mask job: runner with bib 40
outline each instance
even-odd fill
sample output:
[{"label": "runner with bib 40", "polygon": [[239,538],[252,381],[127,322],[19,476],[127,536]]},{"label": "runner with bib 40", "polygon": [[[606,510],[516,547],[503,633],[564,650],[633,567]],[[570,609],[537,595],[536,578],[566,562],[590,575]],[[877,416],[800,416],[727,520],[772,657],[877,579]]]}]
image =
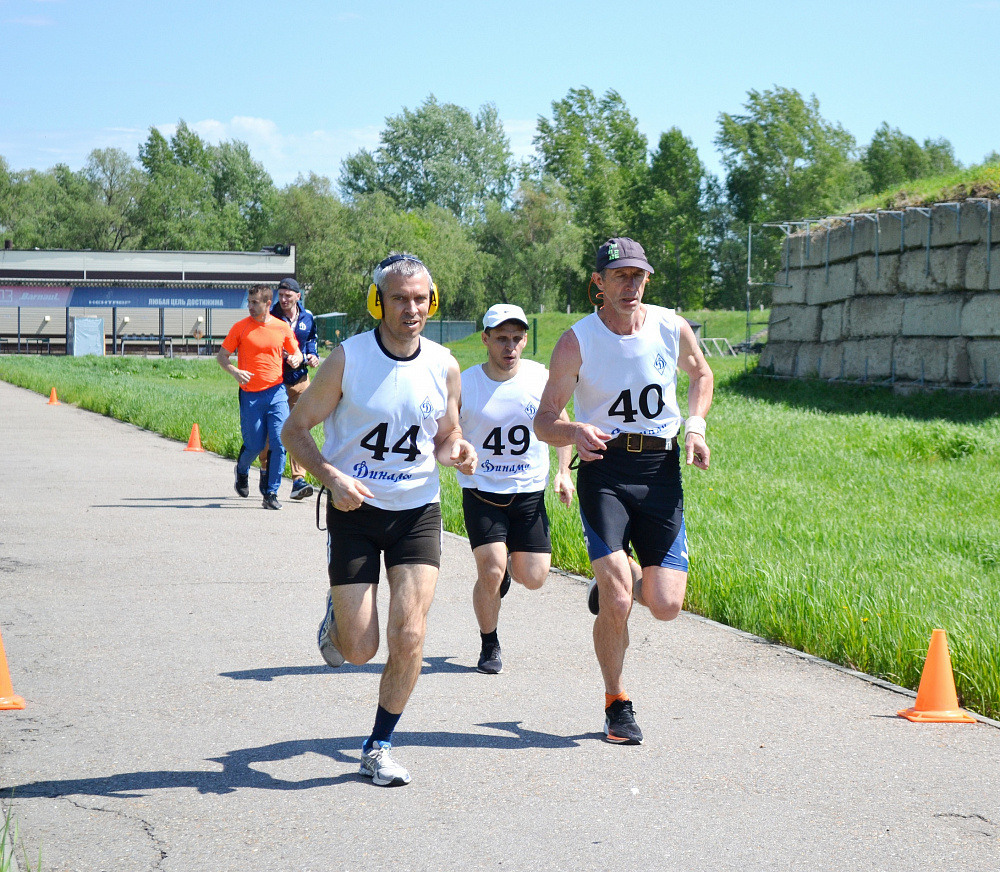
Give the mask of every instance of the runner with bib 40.
[{"label": "runner with bib 40", "polygon": [[[673,310],[643,303],[643,294],[652,270],[639,243],[624,237],[609,239],[599,250],[593,280],[603,297],[603,306],[564,333],[552,353],[548,380],[535,421],[536,435],[553,446],[574,445],[581,461],[577,484],[582,522],[594,578],[588,592],[588,605],[596,616],[593,631],[595,650],[605,682],[605,737],[615,744],[640,744],[643,737],[623,682],[624,655],[629,643],[628,620],[634,602],[647,607],[657,620],[670,621],[680,612],[686,588],[688,559],[677,436],[685,423],[683,450],[687,464],[708,470],[710,454],[705,438],[705,417],[711,405],[714,379],[689,324]],[[683,421],[676,399],[677,368],[689,374],[688,419]],[[575,422],[559,419],[571,396],[575,398]],[[642,570],[629,557],[630,547],[635,552]]]}]

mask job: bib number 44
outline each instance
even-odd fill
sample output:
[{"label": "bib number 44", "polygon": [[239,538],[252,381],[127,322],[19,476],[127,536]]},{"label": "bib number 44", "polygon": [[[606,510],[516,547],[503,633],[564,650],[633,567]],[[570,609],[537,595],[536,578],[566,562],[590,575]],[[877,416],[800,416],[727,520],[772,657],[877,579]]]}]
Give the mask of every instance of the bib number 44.
[{"label": "bib number 44", "polygon": [[388,422],[381,422],[360,440],[360,446],[372,452],[373,458],[379,461],[384,461],[388,453],[403,454],[407,462],[412,463],[420,454],[416,441],[419,430],[418,425],[412,425],[403,434],[390,448],[388,442]]}]

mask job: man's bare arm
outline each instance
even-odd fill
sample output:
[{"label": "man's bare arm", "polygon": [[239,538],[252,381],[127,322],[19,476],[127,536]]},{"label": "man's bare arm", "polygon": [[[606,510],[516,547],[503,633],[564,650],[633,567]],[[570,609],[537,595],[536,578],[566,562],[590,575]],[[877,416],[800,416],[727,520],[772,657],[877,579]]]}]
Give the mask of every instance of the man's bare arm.
[{"label": "man's bare arm", "polygon": [[298,400],[282,430],[282,441],[288,451],[330,491],[332,504],[341,511],[354,510],[373,495],[365,485],[340,471],[324,458],[310,432],[312,428],[328,418],[336,409],[343,395],[342,391],[345,357],[342,347],[337,347],[328,357],[317,371],[309,387]]},{"label": "man's bare arm", "polygon": [[466,475],[473,475],[478,461],[475,449],[463,436],[460,424],[460,410],[461,376],[457,361],[453,357],[450,362],[447,378],[447,388],[448,394],[445,414],[438,421],[438,429],[434,439],[436,459],[443,465],[454,467]]},{"label": "man's bare arm", "polygon": [[688,400],[689,418],[700,419],[691,422],[692,426],[685,429],[685,448],[687,464],[703,469],[708,469],[710,462],[710,450],[707,445],[702,423],[711,406],[714,389],[714,376],[711,369],[707,363],[690,326],[685,320],[680,319],[680,341],[678,367],[689,375]]},{"label": "man's bare arm", "polygon": [[534,421],[534,431],[538,438],[556,447],[573,446],[583,461],[600,460],[601,453],[612,436],[587,423],[570,421],[565,413],[565,408],[575,389],[582,364],[582,358],[578,341],[572,330],[567,330],[558,341],[553,351],[549,367],[549,376]]},{"label": "man's bare arm", "polygon": [[221,368],[230,375],[241,385],[247,384],[251,379],[253,374],[248,371],[241,370],[231,363],[230,358],[233,353],[222,347],[217,354],[216,359]]}]

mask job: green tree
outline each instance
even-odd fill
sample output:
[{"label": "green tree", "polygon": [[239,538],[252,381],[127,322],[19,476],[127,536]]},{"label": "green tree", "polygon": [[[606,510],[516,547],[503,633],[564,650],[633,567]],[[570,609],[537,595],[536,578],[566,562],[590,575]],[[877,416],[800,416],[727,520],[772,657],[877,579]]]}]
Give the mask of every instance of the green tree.
[{"label": "green tree", "polygon": [[608,237],[631,232],[636,214],[636,194],[645,177],[647,142],[621,96],[611,89],[598,99],[590,88],[570,89],[565,98],[552,103],[552,118],[539,117],[534,143],[538,153],[537,170],[552,176],[565,187],[577,223],[584,229],[587,249],[585,258],[592,260],[596,248]]},{"label": "green tree", "polygon": [[4,239],[12,239],[15,214],[15,190],[13,177],[6,159],[0,156],[0,236]]},{"label": "green tree", "polygon": [[823,118],[815,95],[807,101],[794,89],[776,87],[762,92],[750,90],[743,114],[720,113],[717,140],[726,174],[726,189],[735,216],[738,220],[749,223],[831,214],[866,188],[866,178],[854,158],[855,140],[844,128]]},{"label": "green tree", "polygon": [[513,166],[508,142],[494,104],[483,105],[475,116],[455,104],[439,103],[432,93],[415,111],[404,108],[401,114],[388,117],[375,153],[363,149],[343,161],[339,184],[343,195],[349,200],[377,192],[387,194],[400,210],[418,209],[434,204],[448,210],[467,223],[480,214],[489,200],[505,200],[510,194],[513,177]]},{"label": "green tree", "polygon": [[119,148],[94,149],[90,154],[82,174],[89,184],[90,194],[96,204],[92,247],[104,250],[115,250],[134,247],[134,240],[137,235],[136,214],[137,206],[146,182],[146,177],[127,153]]},{"label": "green tree", "polygon": [[[312,286],[308,296],[308,306],[315,313],[346,311],[344,289],[341,285],[343,262],[347,255],[346,215],[347,207],[342,204],[334,191],[328,178],[311,173],[306,177],[301,176],[276,194],[273,227],[274,239],[296,244],[296,265],[300,283]],[[353,314],[360,319],[361,311],[357,305]],[[356,286],[351,289],[355,298],[360,292]]]},{"label": "green tree", "polygon": [[232,250],[254,250],[265,244],[269,231],[275,204],[275,189],[271,178],[261,163],[253,159],[247,144],[240,141],[223,142],[210,150],[210,167],[213,193],[219,214],[219,226],[224,239],[224,248]]},{"label": "green tree", "polygon": [[567,284],[577,284],[586,276],[582,265],[583,233],[572,221],[570,208],[564,187],[550,175],[539,179],[524,177],[509,208],[497,203],[488,204],[484,219],[474,227],[476,245],[482,255],[485,307],[499,302],[520,305],[527,311],[538,312],[543,307],[558,308],[565,304]]},{"label": "green tree", "polygon": [[182,120],[170,142],[155,128],[151,128],[146,143],[139,147],[139,158],[149,178],[137,207],[137,220],[140,230],[140,248],[160,250],[213,250],[219,248],[223,235],[212,187],[208,147]]},{"label": "green tree", "polygon": [[650,288],[650,300],[669,305],[694,308],[702,306],[709,277],[710,260],[706,244],[708,220],[704,203],[706,172],[691,141],[676,127],[661,135],[657,150],[653,153],[638,204],[637,233],[650,258],[655,260],[656,273]]},{"label": "green tree", "polygon": [[924,140],[923,149],[926,158],[928,175],[944,175],[955,171],[961,168],[960,162],[955,158],[954,149],[950,141],[943,137],[935,139],[928,138]]},{"label": "green tree", "polygon": [[877,193],[897,187],[907,182],[925,177],[946,174],[959,169],[951,143],[945,138],[925,139],[922,147],[916,140],[883,122],[876,130],[869,144],[863,151],[861,163],[871,180],[871,190]]},{"label": "green tree", "polygon": [[872,190],[878,192],[887,190],[908,180],[919,178],[926,172],[927,160],[922,148],[916,140],[904,134],[897,128],[890,128],[887,122],[883,122],[875,132],[870,143],[864,150],[861,162],[870,177]]},{"label": "green tree", "polygon": [[66,227],[60,227],[66,216],[66,191],[60,184],[54,169],[44,172],[29,170],[8,172],[6,215],[3,220],[5,226],[4,237],[12,240],[14,247],[22,249],[64,247]]},{"label": "green tree", "polygon": [[275,202],[274,184],[262,164],[253,158],[246,143],[237,140],[221,142],[217,147],[206,142],[182,120],[169,141],[154,127],[140,149],[139,156],[148,178],[136,209],[143,247],[157,249],[199,249],[254,250],[268,239]]}]

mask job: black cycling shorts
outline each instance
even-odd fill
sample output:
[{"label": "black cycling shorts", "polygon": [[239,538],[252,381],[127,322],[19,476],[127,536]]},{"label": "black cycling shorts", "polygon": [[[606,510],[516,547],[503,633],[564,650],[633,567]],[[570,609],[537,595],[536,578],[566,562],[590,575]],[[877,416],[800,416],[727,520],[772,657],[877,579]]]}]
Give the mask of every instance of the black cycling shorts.
[{"label": "black cycling shorts", "polygon": [[405,564],[425,564],[440,568],[442,541],[442,528],[440,504],[436,502],[408,510],[390,511],[363,504],[358,509],[347,512],[338,510],[328,503],[327,510],[328,550],[328,572],[331,586],[356,583],[377,584],[379,580],[379,558],[383,551],[385,568]]},{"label": "black cycling shorts", "polygon": [[593,561],[616,551],[633,549],[642,567],[659,566],[687,571],[687,547],[683,519],[683,497],[678,448],[669,451],[632,453],[624,449],[607,449],[601,461],[582,462],[578,469],[577,491],[589,558]]},{"label": "black cycling shorts", "polygon": [[465,524],[472,549],[488,543],[505,542],[509,552],[551,553],[549,522],[544,501],[544,491],[515,494],[497,494],[466,488],[463,491],[463,505]]}]

